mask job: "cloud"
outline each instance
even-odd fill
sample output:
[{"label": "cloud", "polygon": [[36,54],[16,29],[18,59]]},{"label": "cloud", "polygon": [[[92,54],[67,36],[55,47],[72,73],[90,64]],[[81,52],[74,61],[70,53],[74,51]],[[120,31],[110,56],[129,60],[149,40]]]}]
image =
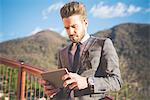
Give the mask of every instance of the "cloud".
[{"label": "cloud", "polygon": [[58,3],[56,3],[49,6],[48,8],[43,10],[42,13],[44,21],[45,20],[49,17],[48,16],[51,12],[59,10],[64,4],[65,3],[60,2]]},{"label": "cloud", "polygon": [[68,37],[65,29],[62,29],[64,30],[57,28],[53,28],[52,27],[48,28],[49,30],[57,32],[62,36],[64,37]]},{"label": "cloud", "polygon": [[127,10],[127,14],[131,14],[136,13],[140,11],[141,11],[142,8],[141,7],[137,7],[133,5],[130,5]]},{"label": "cloud", "polygon": [[65,29],[63,29],[61,33],[60,31],[60,35],[64,37],[68,37]]},{"label": "cloud", "polygon": [[50,27],[49,30],[57,32],[62,36],[65,37],[67,37],[67,34],[65,29],[61,30],[63,29],[54,28]]},{"label": "cloud", "polygon": [[119,2],[115,5],[112,5],[112,6],[104,4],[104,2],[101,2],[97,5],[95,5],[91,8],[90,13],[92,13],[94,17],[103,18],[112,18],[119,17],[128,16],[138,12],[141,11],[142,8],[134,5],[127,5],[123,3]]},{"label": "cloud", "polygon": [[43,30],[39,27],[37,27],[28,35],[33,35],[37,33],[38,32],[42,31]]},{"label": "cloud", "polygon": [[147,8],[146,11],[147,12],[149,13],[150,12],[150,8]]},{"label": "cloud", "polygon": [[60,29],[51,27],[49,28],[48,29],[55,32],[59,32],[59,30]]}]

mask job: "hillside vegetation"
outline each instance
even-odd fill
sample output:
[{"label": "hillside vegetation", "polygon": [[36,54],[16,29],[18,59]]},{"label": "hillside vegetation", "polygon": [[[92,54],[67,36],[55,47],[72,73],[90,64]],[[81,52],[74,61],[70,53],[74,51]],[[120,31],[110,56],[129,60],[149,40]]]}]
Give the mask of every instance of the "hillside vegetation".
[{"label": "hillside vegetation", "polygon": [[56,62],[57,57],[57,53],[60,48],[61,48],[67,43],[65,38],[61,37],[58,33],[48,30],[44,30],[44,31],[39,32],[36,34],[32,36],[17,39],[4,42],[0,44],[0,55],[4,57],[6,57],[12,59],[23,61],[28,64],[34,65],[38,67],[42,66],[43,67],[52,68],[56,68],[57,60]]},{"label": "hillside vegetation", "polygon": [[[119,56],[120,60],[120,67],[124,83],[124,87],[122,89],[119,94],[119,96],[127,98],[123,100],[149,100],[150,96],[150,60],[150,43],[150,35],[149,37],[150,31],[150,24],[143,24],[127,23],[125,24],[121,24],[113,27],[113,28],[95,33],[94,35],[100,37],[107,37],[111,38],[113,42]],[[0,55],[11,59],[22,60],[26,63],[40,67],[40,66],[48,68],[56,68],[57,58],[57,54],[58,50],[67,44],[67,39],[62,37],[57,33],[52,31],[46,30],[44,30],[32,36],[27,37],[8,41],[0,43]]]},{"label": "hillside vegetation", "polygon": [[128,88],[128,92],[126,95],[132,100],[148,100],[150,97],[150,60],[149,62],[150,58],[150,25],[148,24],[136,24],[128,23],[126,24],[122,24],[114,27],[108,30],[102,31],[97,32],[95,35],[101,37],[108,37],[112,39],[113,41],[119,56],[120,60],[120,67],[122,75],[122,77],[124,81],[124,84],[128,87],[124,87],[124,88]]}]

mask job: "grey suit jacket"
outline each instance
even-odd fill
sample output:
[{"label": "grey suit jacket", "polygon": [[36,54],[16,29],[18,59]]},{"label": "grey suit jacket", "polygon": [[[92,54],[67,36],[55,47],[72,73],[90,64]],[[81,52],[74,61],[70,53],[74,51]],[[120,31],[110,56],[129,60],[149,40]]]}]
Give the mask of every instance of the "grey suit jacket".
[{"label": "grey suit jacket", "polygon": [[[111,40],[108,38],[100,38],[91,36],[86,45],[80,58],[80,62],[78,66],[77,67],[77,71],[76,73],[80,74],[82,76],[88,77],[92,77],[94,80],[94,92],[91,92],[90,89],[76,90],[75,93],[76,96],[75,99],[80,100],[97,100],[103,97],[106,92],[111,90],[114,91],[118,91],[121,87],[122,81],[120,73],[118,57],[115,49],[113,45]],[[69,50],[68,52],[70,46],[68,46],[64,48],[59,52],[59,68],[65,67],[66,68],[70,71],[71,71],[71,65],[69,61],[68,54]],[[64,95],[66,94],[61,93],[59,93]],[[59,99],[59,96],[58,97]]]}]

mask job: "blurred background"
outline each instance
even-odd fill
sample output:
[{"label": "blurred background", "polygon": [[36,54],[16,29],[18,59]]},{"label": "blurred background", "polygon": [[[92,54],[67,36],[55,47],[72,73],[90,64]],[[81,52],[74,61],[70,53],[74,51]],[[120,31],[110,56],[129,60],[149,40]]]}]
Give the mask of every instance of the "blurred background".
[{"label": "blurred background", "polygon": [[[149,56],[150,48],[150,0],[76,0],[84,3],[87,9],[87,13],[89,24],[88,33],[95,36],[102,37],[107,37],[111,38],[117,51],[118,55],[120,59],[120,67],[124,83],[123,87],[119,93],[120,98],[126,97],[122,100],[149,100],[150,96],[150,61],[149,63],[150,55]],[[0,56],[6,57],[10,59],[21,60],[28,64],[33,65],[37,67],[42,67],[50,69],[53,68],[57,68],[57,54],[58,50],[67,45],[69,41],[65,30],[63,26],[62,20],[59,13],[59,10],[65,3],[74,0],[0,0]]]}]

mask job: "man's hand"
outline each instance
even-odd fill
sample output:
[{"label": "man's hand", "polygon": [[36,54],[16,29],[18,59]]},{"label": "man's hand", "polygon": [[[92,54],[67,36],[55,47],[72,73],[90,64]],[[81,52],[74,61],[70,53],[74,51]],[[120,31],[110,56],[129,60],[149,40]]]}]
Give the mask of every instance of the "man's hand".
[{"label": "man's hand", "polygon": [[47,81],[43,80],[42,79],[40,83],[42,84],[42,85],[44,89],[46,95],[50,97],[50,98],[54,98],[52,97],[54,96],[61,90],[58,88],[56,88]]},{"label": "man's hand", "polygon": [[87,80],[87,78],[85,77],[83,77],[75,73],[67,73],[69,74],[65,74],[62,78],[62,80],[64,80],[65,81],[63,85],[65,87],[69,87],[69,89],[80,89],[78,90],[83,89],[84,89],[88,87]]}]

